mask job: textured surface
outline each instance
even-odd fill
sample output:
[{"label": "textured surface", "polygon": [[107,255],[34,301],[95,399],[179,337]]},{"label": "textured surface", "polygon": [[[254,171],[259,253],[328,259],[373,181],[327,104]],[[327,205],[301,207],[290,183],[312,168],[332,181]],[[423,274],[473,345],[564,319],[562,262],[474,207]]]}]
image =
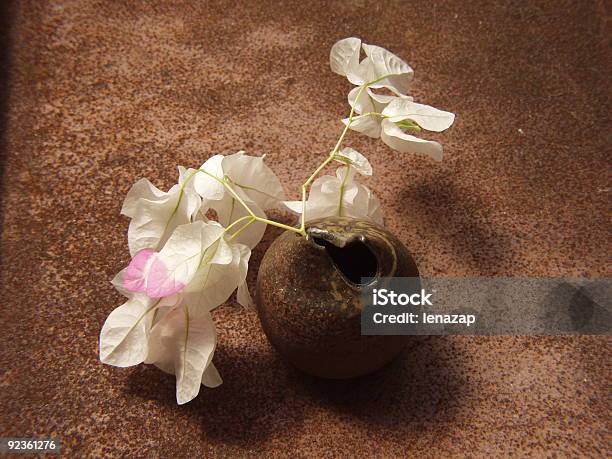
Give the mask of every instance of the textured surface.
[{"label": "textured surface", "polygon": [[[119,370],[98,363],[97,335],[106,316],[121,300],[108,281],[128,260],[125,219],[118,215],[122,200],[131,183],[145,175],[164,188],[176,180],[176,164],[194,167],[215,152],[265,153],[294,200],[298,185],[335,142],[347,109],[348,83],[328,70],[328,50],[336,40],[353,34],[397,52],[416,68],[415,99],[458,114],[454,128],[437,136],[446,147],[443,163],[398,154],[374,140],[351,134],[348,142],[371,159],[377,179],[368,183],[382,199],[388,227],[411,249],[424,275],[499,275],[610,276],[610,32],[605,1],[516,1],[300,2],[188,3],[126,2],[20,2],[9,20],[10,48],[3,46],[3,76],[10,75],[9,94],[2,92],[3,215],[0,356],[0,435],[61,436],[65,453],[73,456],[300,455],[432,456],[474,454],[601,456],[610,455],[609,419],[612,342],[607,338],[423,338],[388,369],[362,380],[336,383],[313,380],[285,365],[267,343],[254,313],[229,302],[215,313],[220,338],[215,361],[226,383],[216,390],[206,390],[188,406],[176,407],[173,378],[147,366]],[[252,260],[251,278],[266,246],[278,233],[270,230]]]}]

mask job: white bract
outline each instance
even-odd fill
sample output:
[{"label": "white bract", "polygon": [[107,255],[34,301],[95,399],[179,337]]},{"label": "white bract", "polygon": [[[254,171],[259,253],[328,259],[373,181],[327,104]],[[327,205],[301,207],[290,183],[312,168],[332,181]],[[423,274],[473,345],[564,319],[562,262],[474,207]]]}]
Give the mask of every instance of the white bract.
[{"label": "white bract", "polygon": [[[330,54],[330,64],[332,71],[340,75],[346,76],[351,83],[360,86],[367,84],[372,88],[386,88],[398,95],[405,95],[409,88],[414,72],[408,64],[392,53],[378,46],[363,44],[359,38],[351,37],[339,41],[333,45]],[[360,51],[362,47],[367,57],[360,61]]]},{"label": "white bract", "polygon": [[113,310],[105,322],[101,331],[100,340],[100,359],[104,363],[120,367],[136,365],[144,361],[148,352],[148,339],[154,312],[157,308],[157,301],[149,298],[144,295],[133,295],[124,304]]},{"label": "white bract", "polygon": [[[198,173],[194,179],[194,188],[204,201],[203,207],[213,209],[216,213],[219,222],[226,227],[239,219],[249,215],[246,210],[237,199],[221,182],[225,180],[229,183],[237,196],[245,202],[256,216],[266,218],[265,211],[278,206],[285,199],[282,186],[278,178],[274,173],[264,162],[264,157],[257,157],[249,156],[241,151],[230,156],[214,155],[199,168],[207,173]],[[265,230],[265,223],[255,222],[238,236],[237,240],[252,248],[260,241]]]},{"label": "white bract", "polygon": [[[249,203],[251,212],[259,217],[265,217],[264,210],[275,206],[285,198],[279,180],[263,162],[263,157],[251,157],[241,152],[227,157],[214,156],[199,170],[179,168],[179,183],[165,193],[143,178],[129,190],[121,212],[131,218],[128,239],[132,261],[113,280],[113,285],[129,299],[110,314],[101,330],[100,341],[100,358],[103,363],[122,367],[136,365],[143,362],[155,364],[164,371],[177,375],[177,403],[185,403],[197,395],[201,384],[214,387],[222,383],[220,376],[212,363],[216,339],[210,311],[226,301],[237,288],[237,301],[244,305],[251,304],[246,279],[251,249],[262,237],[266,224],[245,219],[244,224],[252,223],[250,227],[235,226],[228,233],[229,225],[245,215],[251,215],[236,198]],[[209,221],[204,215],[210,208],[216,211],[219,222]]]},{"label": "white bract", "polygon": [[346,147],[335,155],[335,160],[349,165],[353,167],[355,171],[362,175],[367,176],[372,176],[372,167],[367,158],[360,153],[350,147]]},{"label": "white bract", "polygon": [[[331,50],[330,64],[333,71],[348,78],[356,86],[347,94],[351,110],[349,117],[343,120],[346,126],[332,151],[302,186],[302,201],[286,201],[280,181],[261,157],[248,156],[242,151],[229,156],[213,155],[198,169],[179,168],[179,181],[166,193],[144,178],[133,185],[126,196],[121,212],[129,218],[128,243],[131,261],[111,282],[128,300],[111,312],[101,329],[100,340],[100,360],[107,364],[122,367],[148,363],[176,376],[176,399],[179,404],[186,403],[198,395],[201,385],[216,387],[223,382],[212,362],[217,338],[211,312],[226,301],[237,290],[236,300],[244,306],[252,303],[246,281],[251,249],[259,243],[268,224],[306,236],[306,221],[324,217],[341,216],[369,220],[382,225],[383,219],[379,200],[369,188],[357,181],[358,176],[372,176],[372,165],[362,154],[349,147],[341,148],[348,128],[381,140],[396,151],[421,153],[440,160],[443,149],[438,143],[419,139],[408,132],[424,130],[440,132],[452,126],[454,114],[414,102],[408,94],[414,71],[403,60],[381,47],[364,44],[357,38],[347,38],[336,43]],[[268,219],[265,212],[282,204],[302,217],[298,228]],[[316,176],[332,161],[342,163],[334,175]],[[214,212],[217,221],[209,220]],[[361,48],[366,54],[361,60]]]},{"label": "white bract", "polygon": [[240,302],[249,297],[246,288],[246,275],[250,249],[242,244],[225,240],[225,229],[216,222],[198,221],[177,227],[160,252],[146,249],[138,253],[129,264],[114,280],[120,291],[129,296],[128,301],[111,313],[102,329],[100,340],[100,357],[103,362],[117,366],[130,366],[145,362],[155,364],[163,370],[177,375],[177,401],[184,403],[197,395],[201,382],[213,386],[220,384],[220,378],[215,369],[209,369],[216,340],[210,311],[227,300],[237,287],[241,289]]},{"label": "white bract", "polygon": [[[351,129],[381,140],[390,147],[398,151],[416,153],[426,155],[436,160],[441,160],[443,149],[439,142],[423,140],[407,132],[424,130],[439,132],[447,129],[454,123],[454,114],[425,105],[416,103],[407,94],[413,74],[411,67],[393,54],[380,47],[364,44],[357,38],[347,38],[336,43],[332,48],[330,56],[330,64],[333,71],[348,78],[351,83],[358,85],[349,92],[348,99],[351,106],[358,115],[344,119],[343,123]],[[391,95],[376,93],[375,88],[387,88],[396,95]],[[367,56],[359,63],[360,50],[362,46]]]},{"label": "white bract", "polygon": [[[320,177],[313,182],[306,204],[306,221],[324,217],[343,216],[369,220],[379,224],[383,222],[382,214],[379,201],[369,188],[355,180],[356,174],[371,175],[372,171],[371,165],[365,157],[358,152],[350,148],[346,148],[336,155],[335,159],[348,165],[340,167],[336,170],[336,176],[325,175]],[[293,212],[298,214],[302,214],[302,201],[285,201],[285,206]]]},{"label": "white bract", "polygon": [[[178,226],[161,251],[157,252],[143,250],[134,257],[127,268],[120,273],[123,290],[143,293],[152,298],[168,297],[177,293],[189,294],[191,298],[200,298],[198,305],[210,310],[227,300],[233,291],[245,281],[250,249],[246,246],[235,241],[227,242],[225,236],[225,229],[217,222],[196,221],[195,223]],[[219,285],[219,277],[225,280]]]},{"label": "white bract", "polygon": [[201,204],[201,199],[195,192],[193,188],[192,177],[195,171],[179,167],[179,183],[175,185],[167,192],[163,192],[153,185],[146,179],[139,180],[129,191],[124,202],[121,212],[131,219],[128,232],[128,245],[132,256],[144,249],[157,250],[161,248],[177,226],[190,222],[197,213]]},{"label": "white bract", "polygon": [[212,361],[216,344],[216,334],[214,324],[210,312],[203,308],[184,302],[166,314],[162,318],[151,331],[150,348],[145,362],[154,364],[163,371],[176,375],[176,397],[179,404],[186,403],[197,396],[202,384],[208,387],[216,387],[221,384],[222,380]]}]

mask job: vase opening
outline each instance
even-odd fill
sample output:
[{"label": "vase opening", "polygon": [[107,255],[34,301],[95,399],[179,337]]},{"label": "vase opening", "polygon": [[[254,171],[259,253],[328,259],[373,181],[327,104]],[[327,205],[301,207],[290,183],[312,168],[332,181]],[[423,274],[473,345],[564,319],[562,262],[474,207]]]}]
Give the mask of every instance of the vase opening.
[{"label": "vase opening", "polygon": [[322,238],[314,237],[312,239],[314,243],[324,248],[336,267],[344,276],[348,280],[352,283],[358,285],[366,285],[362,282],[362,278],[372,278],[376,276],[378,272],[378,264],[377,257],[367,245],[366,243],[359,239],[353,239],[347,242],[343,247],[339,247],[328,241]]}]

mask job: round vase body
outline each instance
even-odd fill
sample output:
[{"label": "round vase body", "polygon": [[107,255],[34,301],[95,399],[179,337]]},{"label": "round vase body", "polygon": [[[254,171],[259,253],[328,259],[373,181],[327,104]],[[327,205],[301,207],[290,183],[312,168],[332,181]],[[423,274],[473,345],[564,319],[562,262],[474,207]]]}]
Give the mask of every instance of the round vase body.
[{"label": "round vase body", "polygon": [[365,286],[360,282],[363,277],[373,278],[367,284],[369,288],[375,287],[380,277],[419,277],[417,266],[407,249],[392,233],[371,222],[343,217],[332,217],[310,221],[307,226],[307,238],[287,230],[273,242],[264,256],[258,273],[256,299],[257,309],[264,332],[277,351],[295,366],[307,373],[325,378],[349,378],[367,374],[389,363],[403,348],[407,338],[402,336],[361,336],[360,316],[362,308],[360,295]]}]

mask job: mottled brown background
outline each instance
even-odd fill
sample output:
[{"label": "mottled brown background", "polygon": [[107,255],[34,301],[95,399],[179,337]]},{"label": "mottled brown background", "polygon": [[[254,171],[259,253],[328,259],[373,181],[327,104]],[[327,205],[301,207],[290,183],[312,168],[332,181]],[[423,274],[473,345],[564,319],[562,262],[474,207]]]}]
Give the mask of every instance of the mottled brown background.
[{"label": "mottled brown background", "polygon": [[[414,94],[417,100],[457,113],[456,123],[448,132],[430,137],[442,140],[446,149],[442,164],[393,152],[380,142],[351,133],[348,143],[369,156],[377,178],[368,182],[382,200],[389,228],[411,249],[425,275],[610,276],[610,12],[604,1],[416,1],[404,2],[199,2],[21,1],[2,14],[3,58],[2,127],[3,182],[2,281],[0,344],[0,435],[60,436],[65,456],[346,456],[549,455],[610,456],[611,339],[602,337],[561,337],[439,338],[419,339],[389,369],[358,381],[328,382],[305,377],[282,362],[263,336],[256,314],[230,302],[215,312],[220,342],[215,360],[226,382],[216,390],[203,389],[197,399],[182,408],[175,405],[174,378],[146,365],[123,370],[99,364],[97,352],[99,330],[108,313],[122,301],[108,281],[128,260],[126,240],[127,221],[118,214],[124,196],[132,183],[145,175],[160,187],[169,187],[176,178],[176,165],[197,166],[213,153],[245,149],[254,154],[266,154],[293,199],[298,186],[334,143],[347,110],[348,82],[329,71],[328,52],[335,40],[353,35],[388,48],[407,59],[416,71]],[[279,233],[270,230],[251,264],[251,282],[266,245]]]}]

